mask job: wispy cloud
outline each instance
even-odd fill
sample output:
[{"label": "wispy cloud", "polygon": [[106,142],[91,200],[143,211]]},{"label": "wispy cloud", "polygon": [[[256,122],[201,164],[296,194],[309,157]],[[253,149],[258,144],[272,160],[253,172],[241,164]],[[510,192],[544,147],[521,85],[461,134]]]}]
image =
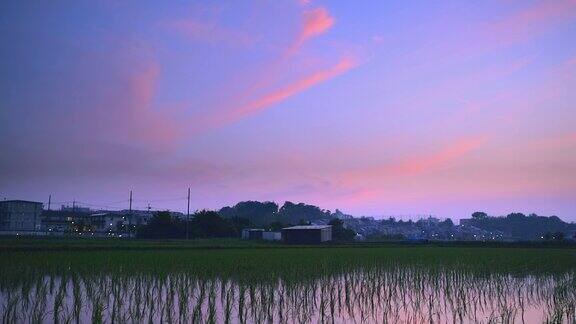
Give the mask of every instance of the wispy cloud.
[{"label": "wispy cloud", "polygon": [[386,179],[415,175],[434,171],[446,167],[471,152],[481,147],[489,139],[486,135],[460,138],[433,152],[429,152],[415,153],[403,159],[382,164],[374,167],[364,168],[343,174],[341,178],[343,184],[350,185],[366,184],[369,183],[377,185]]},{"label": "wispy cloud", "polygon": [[128,87],[127,97],[131,103],[126,107],[130,122],[125,125],[132,136],[142,142],[155,145],[157,149],[172,145],[175,139],[179,138],[182,134],[181,124],[175,119],[170,117],[170,112],[164,111],[155,111],[154,103],[157,87],[158,80],[161,73],[160,65],[156,61],[151,61],[142,66],[139,70],[131,75],[126,76]]},{"label": "wispy cloud", "polygon": [[287,54],[295,54],[303,44],[308,40],[324,33],[330,29],[335,24],[335,19],[330,15],[329,11],[322,7],[312,9],[303,11],[303,22],[300,31],[296,40],[288,50]]},{"label": "wispy cloud", "polygon": [[495,37],[505,44],[518,41],[522,41],[535,36],[562,22],[572,19],[576,16],[576,1],[572,0],[541,0],[529,5],[513,14],[492,25],[491,31]]},{"label": "wispy cloud", "polygon": [[298,80],[286,86],[271,92],[257,99],[248,105],[235,110],[234,115],[238,115],[242,116],[253,113],[271,106],[312,87],[317,84],[321,83],[337,76],[347,71],[356,66],[357,62],[352,57],[344,57],[336,64],[324,70],[317,71]]},{"label": "wispy cloud", "polygon": [[[335,64],[323,69],[307,73],[303,76],[287,84],[277,84],[282,75],[287,75],[286,64],[295,60],[294,56],[307,41],[324,33],[334,25],[335,20],[330,14],[328,10],[322,7],[311,9],[302,9],[302,23],[295,41],[284,51],[282,55],[266,68],[263,73],[247,92],[244,99],[238,97],[236,102],[230,103],[219,109],[215,110],[214,114],[197,118],[197,120],[201,120],[194,133],[199,133],[229,124],[269,108],[318,84],[342,74],[358,65],[358,61],[353,57],[349,55],[343,57]],[[247,78],[254,78],[250,74]],[[237,102],[246,102],[240,105]]]},{"label": "wispy cloud", "polygon": [[357,61],[351,57],[344,57],[336,64],[325,69],[314,72],[296,80],[284,86],[268,92],[261,96],[254,99],[247,104],[231,110],[220,115],[209,116],[200,126],[204,130],[211,128],[218,127],[228,124],[269,108],[316,85],[326,81],[344,73],[353,68],[357,65]]},{"label": "wispy cloud", "polygon": [[562,150],[568,147],[572,146],[576,146],[576,132],[572,132],[570,133],[566,133],[554,136],[547,137],[536,140],[531,143],[530,142],[530,146],[543,150]]},{"label": "wispy cloud", "polygon": [[[416,193],[411,191],[405,192],[406,186],[411,183],[410,178],[417,176],[421,179],[424,174],[431,174],[453,165],[460,159],[480,148],[488,141],[489,137],[485,135],[463,137],[445,145],[436,151],[417,153],[403,159],[370,168],[364,168],[333,177],[338,180],[338,187],[347,188],[347,194],[339,199],[342,203],[353,205],[361,204],[380,199],[384,194],[389,198],[393,196],[396,202],[404,199],[411,200]],[[395,187],[401,192],[396,192]],[[349,188],[356,188],[354,191]],[[398,188],[403,188],[404,192]]]}]

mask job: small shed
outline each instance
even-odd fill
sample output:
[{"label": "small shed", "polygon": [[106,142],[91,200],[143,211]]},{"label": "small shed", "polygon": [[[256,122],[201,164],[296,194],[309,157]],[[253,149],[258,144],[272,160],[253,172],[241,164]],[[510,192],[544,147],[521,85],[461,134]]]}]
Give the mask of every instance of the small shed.
[{"label": "small shed", "polygon": [[332,225],[304,225],[302,226],[295,226],[284,228],[282,230],[282,237],[285,243],[290,244],[318,244],[332,240]]},{"label": "small shed", "polygon": [[243,229],[241,238],[243,239],[250,240],[259,240],[263,239],[263,237],[264,229]]},{"label": "small shed", "polygon": [[261,237],[265,240],[272,241],[280,241],[282,238],[282,234],[281,232],[277,232],[265,231],[267,232],[263,232],[263,237]]}]

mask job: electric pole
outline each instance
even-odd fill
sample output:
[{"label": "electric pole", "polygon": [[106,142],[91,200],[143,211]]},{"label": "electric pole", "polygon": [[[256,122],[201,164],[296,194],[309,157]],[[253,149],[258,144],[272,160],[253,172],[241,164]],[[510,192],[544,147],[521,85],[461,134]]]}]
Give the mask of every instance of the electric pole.
[{"label": "electric pole", "polygon": [[130,190],[129,203],[129,223],[131,226],[132,222],[132,199],[133,201],[132,196],[132,190]]},{"label": "electric pole", "polygon": [[190,188],[188,188],[187,205],[187,209],[186,226],[186,238],[188,241],[189,237],[189,220],[190,202]]},{"label": "electric pole", "polygon": [[49,195],[48,206],[48,210],[50,210],[51,204],[51,194]]}]

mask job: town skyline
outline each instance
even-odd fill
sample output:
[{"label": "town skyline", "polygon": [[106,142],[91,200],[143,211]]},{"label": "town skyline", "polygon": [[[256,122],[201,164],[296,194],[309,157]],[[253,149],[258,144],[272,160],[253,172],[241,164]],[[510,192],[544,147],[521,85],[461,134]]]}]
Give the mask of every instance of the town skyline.
[{"label": "town skyline", "polygon": [[166,198],[159,200],[145,200],[132,197],[132,202],[130,198],[101,204],[96,204],[79,200],[52,200],[52,195],[50,195],[47,201],[23,199],[19,199],[15,198],[11,199],[4,197],[0,201],[25,201],[42,203],[44,211],[54,211],[101,212],[123,212],[134,211],[155,213],[158,212],[167,211],[179,214],[183,216],[196,213],[202,211],[214,211],[219,212],[224,209],[229,208],[245,203],[273,203],[280,206],[286,203],[302,204],[306,206],[318,207],[320,210],[355,218],[372,218],[375,220],[381,220],[394,219],[398,221],[416,221],[431,218],[439,219],[443,221],[448,219],[458,221],[469,218],[476,213],[484,213],[488,216],[493,217],[505,217],[511,214],[522,214],[526,216],[533,216],[556,217],[568,223],[576,223],[574,221],[556,214],[544,215],[532,211],[512,210],[501,213],[494,213],[481,209],[477,209],[466,215],[455,216],[450,216],[427,213],[397,214],[388,213],[372,214],[353,214],[339,208],[338,207],[331,209],[301,201],[268,201],[244,200],[229,204],[212,208],[205,208],[189,205],[188,197],[180,197]]},{"label": "town skyline", "polygon": [[7,1],[2,4],[0,34],[6,46],[2,46],[0,113],[0,198],[45,201],[50,193],[56,201],[82,201],[99,206],[123,200],[133,190],[142,207],[160,200],[162,208],[185,210],[186,204],[168,199],[184,197],[189,186],[194,209],[218,209],[244,200],[302,202],[355,215],[427,215],[458,219],[480,210],[496,216],[516,212],[556,215],[566,221],[576,221],[576,90],[576,41],[576,4],[573,0],[527,1],[366,2],[362,4],[297,0],[284,2],[210,3],[97,2],[62,3]]}]

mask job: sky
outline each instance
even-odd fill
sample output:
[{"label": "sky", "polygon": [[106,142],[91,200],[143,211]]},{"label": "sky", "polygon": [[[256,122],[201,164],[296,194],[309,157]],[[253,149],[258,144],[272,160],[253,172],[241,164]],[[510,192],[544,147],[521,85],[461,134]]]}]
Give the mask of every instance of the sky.
[{"label": "sky", "polygon": [[134,208],[185,210],[187,187],[191,188],[191,210],[218,208],[246,200],[303,202],[356,215],[431,215],[460,219],[480,210],[494,216],[517,212],[553,215],[576,222],[576,0],[396,1],[263,1],[33,1],[4,0],[0,7],[0,198],[45,201],[52,195],[53,206],[74,200],[91,207],[126,208],[130,189],[134,194]]}]

